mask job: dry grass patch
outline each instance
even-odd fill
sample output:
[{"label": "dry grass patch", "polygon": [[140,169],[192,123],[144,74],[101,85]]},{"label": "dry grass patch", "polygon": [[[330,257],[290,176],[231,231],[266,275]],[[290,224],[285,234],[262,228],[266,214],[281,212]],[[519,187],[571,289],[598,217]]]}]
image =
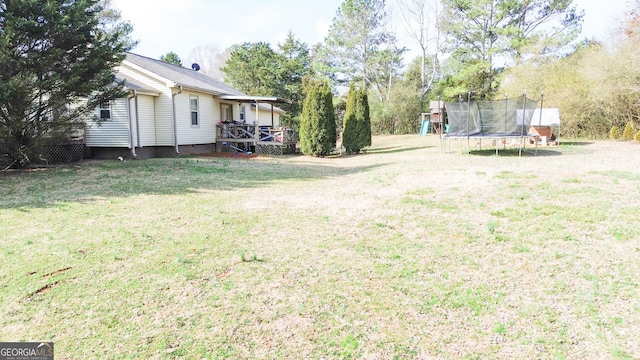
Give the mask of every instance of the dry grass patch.
[{"label": "dry grass patch", "polygon": [[628,166],[640,162],[640,148],[609,142],[577,143],[542,150],[536,158],[529,148],[522,157],[477,152],[467,155],[443,153],[436,137],[396,136],[375,138],[373,148],[363,155],[317,159],[299,156],[243,159],[223,158],[188,158],[89,162],[74,166],[0,175],[0,300],[0,337],[6,341],[55,341],[57,358],[425,358],[639,358],[640,309],[638,276],[640,272],[640,207],[631,200],[640,196],[640,170]]}]

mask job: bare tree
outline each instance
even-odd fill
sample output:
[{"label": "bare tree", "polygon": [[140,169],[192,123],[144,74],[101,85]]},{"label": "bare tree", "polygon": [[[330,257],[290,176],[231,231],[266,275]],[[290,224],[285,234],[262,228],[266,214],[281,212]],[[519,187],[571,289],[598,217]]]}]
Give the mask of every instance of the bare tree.
[{"label": "bare tree", "polygon": [[[442,40],[439,21],[440,14],[439,3],[437,0],[398,0],[399,7],[406,27],[406,31],[409,36],[418,43],[421,51],[421,96],[428,92],[431,88],[438,75],[439,61],[438,56],[442,49]],[[430,64],[429,74],[427,74],[427,60],[430,55],[433,58]]]},{"label": "bare tree", "polygon": [[206,45],[201,45],[191,50],[185,61],[185,66],[189,67],[192,63],[196,63],[200,66],[201,72],[217,80],[224,81],[225,74],[221,70],[225,65],[230,56],[230,49],[221,52],[218,47],[211,44]]},{"label": "bare tree", "polygon": [[325,40],[325,44],[319,48],[315,55],[317,62],[325,75],[338,83],[361,82],[363,87],[369,87],[376,92],[381,101],[386,101],[388,83],[390,74],[398,72],[401,67],[401,58],[405,48],[398,48],[395,39],[395,34],[389,33],[387,26],[389,18],[386,7],[386,0],[345,0],[338,10]]}]

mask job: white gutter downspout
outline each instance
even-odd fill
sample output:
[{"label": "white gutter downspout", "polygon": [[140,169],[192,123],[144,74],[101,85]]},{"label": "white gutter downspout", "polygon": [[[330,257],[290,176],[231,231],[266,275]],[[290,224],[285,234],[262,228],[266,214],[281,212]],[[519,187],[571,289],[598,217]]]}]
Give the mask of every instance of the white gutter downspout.
[{"label": "white gutter downspout", "polygon": [[138,96],[137,90],[134,90],[135,102],[136,127],[137,143],[137,147],[141,147],[140,144],[140,135],[139,116]]},{"label": "white gutter downspout", "polygon": [[130,105],[130,101],[135,95],[133,96],[127,96],[126,103],[127,114],[129,125],[129,139],[131,151],[131,153],[134,158],[138,156],[137,155],[135,151],[135,145],[133,141],[133,135],[131,109]]},{"label": "white gutter downspout", "polygon": [[177,95],[181,94],[183,90],[183,86],[179,86],[179,90],[176,94],[172,92],[172,126],[175,150],[176,154],[180,154],[178,142],[177,131],[177,125],[176,112],[175,99],[176,95]]}]

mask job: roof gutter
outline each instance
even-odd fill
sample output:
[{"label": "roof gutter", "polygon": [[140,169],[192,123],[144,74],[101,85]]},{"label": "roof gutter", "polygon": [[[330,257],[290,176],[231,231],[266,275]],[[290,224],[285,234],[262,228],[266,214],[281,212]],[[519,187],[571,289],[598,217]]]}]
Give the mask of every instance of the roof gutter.
[{"label": "roof gutter", "polygon": [[179,90],[176,94],[172,92],[172,124],[173,138],[175,149],[176,154],[180,154],[178,141],[177,130],[177,123],[176,112],[175,97],[183,92],[183,88],[180,84],[179,86]]}]

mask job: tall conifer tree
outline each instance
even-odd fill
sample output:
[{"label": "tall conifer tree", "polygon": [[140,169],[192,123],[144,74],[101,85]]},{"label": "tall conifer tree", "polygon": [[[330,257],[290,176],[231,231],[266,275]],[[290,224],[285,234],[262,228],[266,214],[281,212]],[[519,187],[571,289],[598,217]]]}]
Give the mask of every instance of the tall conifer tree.
[{"label": "tall conifer tree", "polygon": [[371,125],[369,111],[368,97],[365,89],[356,89],[354,83],[351,83],[347,98],[347,102],[345,116],[343,123],[343,137],[342,144],[348,153],[359,153],[365,147],[371,145]]},{"label": "tall conifer tree", "polygon": [[[0,161],[4,166],[15,167],[25,166],[39,158],[43,146],[49,139],[62,137],[70,133],[73,122],[103,103],[124,95],[121,86],[115,83],[114,69],[125,58],[125,52],[136,44],[127,37],[132,28],[126,24],[119,24],[113,17],[103,18],[105,9],[101,0],[51,0],[45,1],[13,0],[0,2]],[[112,12],[109,16],[118,16]]]},{"label": "tall conifer tree", "polygon": [[313,84],[305,100],[303,107],[300,128],[300,142],[302,154],[316,156],[324,156],[329,154],[336,142],[336,128],[332,98],[332,94],[327,82]]}]

